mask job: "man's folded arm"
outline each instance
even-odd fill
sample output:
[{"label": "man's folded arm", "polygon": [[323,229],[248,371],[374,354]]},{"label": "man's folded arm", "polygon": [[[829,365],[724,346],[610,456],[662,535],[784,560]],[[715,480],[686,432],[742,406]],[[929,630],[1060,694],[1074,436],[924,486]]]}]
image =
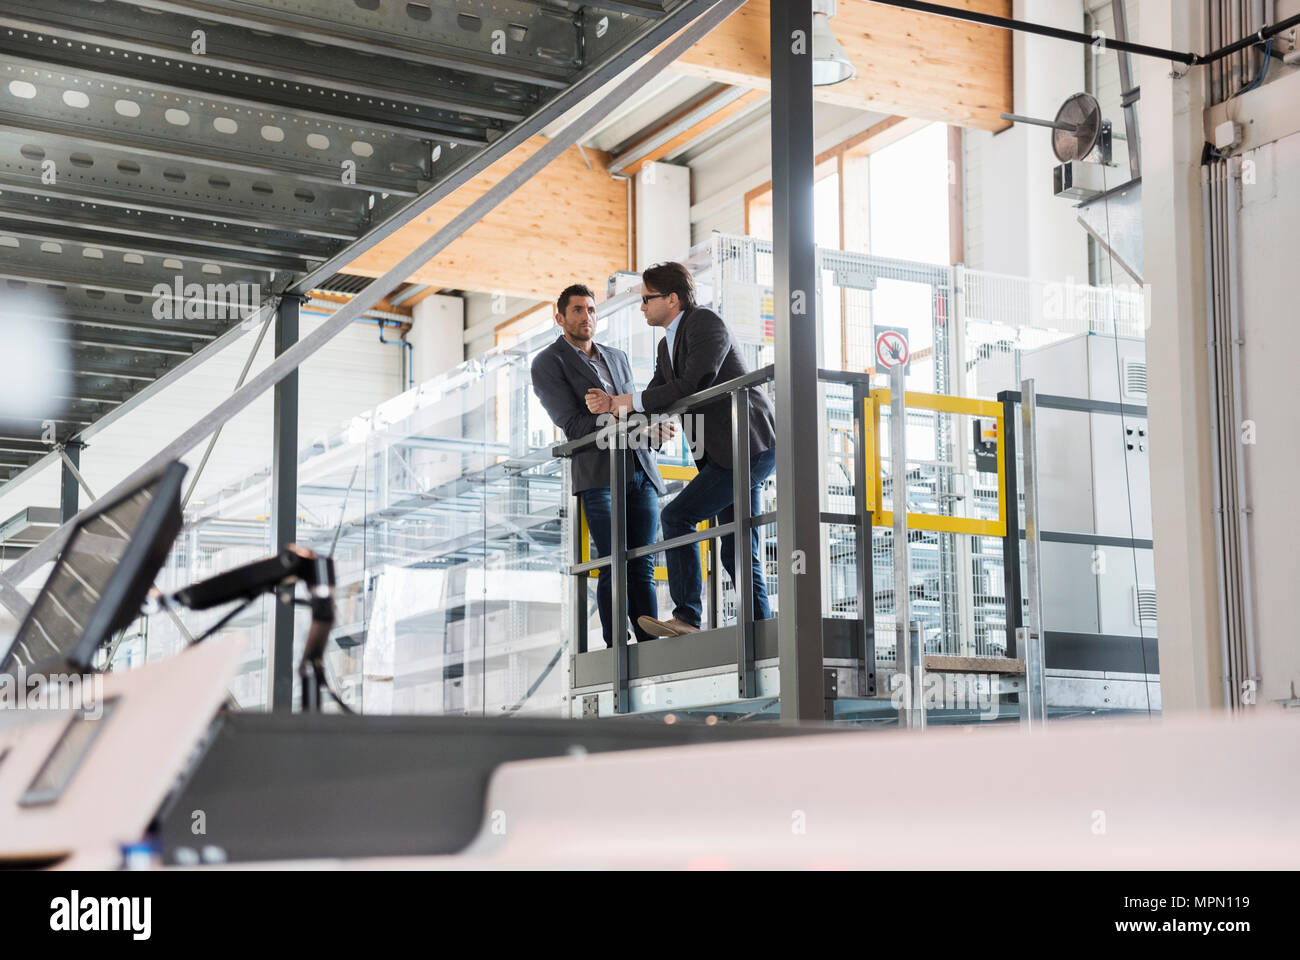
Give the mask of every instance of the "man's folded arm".
[{"label": "man's folded arm", "polygon": [[582,398],[576,397],[560,371],[554,369],[555,363],[549,358],[539,358],[539,362],[534,364],[531,371],[533,388],[547,413],[555,424],[560,427],[568,440],[576,440],[597,430],[601,424],[597,416],[588,411]]}]

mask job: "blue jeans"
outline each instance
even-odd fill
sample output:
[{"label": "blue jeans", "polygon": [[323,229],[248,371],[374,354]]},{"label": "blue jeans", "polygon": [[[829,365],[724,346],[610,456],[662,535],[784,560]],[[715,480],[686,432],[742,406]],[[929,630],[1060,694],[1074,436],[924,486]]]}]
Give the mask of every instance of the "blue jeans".
[{"label": "blue jeans", "polygon": [[[671,539],[694,531],[699,522],[716,516],[720,525],[733,521],[733,471],[707,461],[697,475],[662,511],[663,539]],[[676,618],[697,627],[702,623],[701,572],[698,544],[666,551],[667,574]],[[753,615],[756,620],[767,619],[771,616],[762,564],[758,555],[759,534],[752,529],[750,549],[753,572]],[[750,465],[750,517],[760,511],[760,490],[763,482],[775,469],[775,448],[753,456]],[[723,564],[735,584],[735,537],[730,535],[722,539],[721,551]]]},{"label": "blue jeans", "polygon": [[[641,468],[628,466],[635,475],[627,483],[624,496],[628,549],[655,542],[658,525],[659,499],[655,487]],[[647,555],[627,562],[627,596],[635,635],[638,641],[653,639],[635,623],[640,616],[658,617],[658,608],[654,582],[654,555]],[[612,548],[610,491],[607,487],[584,490],[580,494],[595,552],[593,559],[609,555]],[[612,646],[611,608],[612,604],[611,568],[599,569],[597,588],[597,601],[604,639],[607,646]],[[626,610],[620,628],[626,630]]]}]

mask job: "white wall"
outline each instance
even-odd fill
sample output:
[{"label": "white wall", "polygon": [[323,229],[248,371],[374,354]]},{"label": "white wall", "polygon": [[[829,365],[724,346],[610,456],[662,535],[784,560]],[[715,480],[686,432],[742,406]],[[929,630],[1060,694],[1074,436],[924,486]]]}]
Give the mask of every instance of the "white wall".
[{"label": "white wall", "polygon": [[[464,359],[473,359],[494,348],[496,344],[495,328],[536,305],[537,301],[530,299],[508,297],[501,294],[469,292],[464,295],[464,331],[462,335],[464,346]],[[602,291],[596,290],[596,294],[600,298]],[[560,291],[555,290],[556,298]]]},{"label": "white wall", "polygon": [[435,294],[422,298],[412,309],[412,328],[406,337],[413,346],[414,383],[422,383],[462,363],[465,358],[464,332],[465,328],[465,301],[459,297]]},{"label": "white wall", "polygon": [[647,165],[638,174],[635,186],[636,260],[637,269],[642,270],[658,262],[679,259],[691,245],[690,205],[691,185],[691,169],[686,166],[661,162]]},{"label": "white wall", "polygon": [[[1215,109],[1204,110],[1202,76],[1170,81],[1167,64],[1147,60],[1142,71],[1144,269],[1152,304],[1152,325],[1148,335],[1153,506],[1163,699],[1167,709],[1222,708],[1217,585],[1208,428],[1210,401],[1205,335],[1204,252],[1199,159],[1207,129],[1229,114],[1245,127],[1254,183],[1243,183],[1240,219],[1239,272],[1244,414],[1254,424],[1256,443],[1244,445],[1251,548],[1249,552],[1260,678],[1258,704],[1291,697],[1293,682],[1300,688],[1300,647],[1295,640],[1295,588],[1300,572],[1295,543],[1300,524],[1295,488],[1300,469],[1294,325],[1294,265],[1300,257],[1300,111],[1300,74],[1275,64],[1268,84]],[[1142,0],[1142,28],[1145,42],[1180,49],[1203,49],[1201,25],[1181,0]],[[1224,430],[1240,431],[1242,425],[1225,423]]]},{"label": "white wall", "polygon": [[[1242,184],[1240,275],[1245,416],[1255,424],[1255,443],[1245,445],[1251,552],[1260,674],[1259,703],[1266,703],[1300,693],[1300,649],[1295,587],[1300,583],[1300,498],[1296,494],[1300,473],[1300,392],[1297,388],[1296,288],[1294,271],[1300,255],[1300,132],[1244,154],[1254,162],[1254,183]],[[1295,95],[1300,95],[1300,76],[1289,77]]]},{"label": "white wall", "polygon": [[[981,269],[1030,277],[1039,281],[1088,281],[1086,233],[1077,224],[1072,203],[1052,196],[1052,172],[1056,161],[1051,149],[1049,128],[1018,124],[1000,133],[966,130],[963,139],[965,197],[964,224],[967,265]],[[1065,98],[1084,89],[1084,47],[1067,42],[1018,32],[1013,35],[1014,113],[1051,120]],[[1083,28],[1083,5],[1057,0],[1015,0],[1014,17],[1077,31]]]}]

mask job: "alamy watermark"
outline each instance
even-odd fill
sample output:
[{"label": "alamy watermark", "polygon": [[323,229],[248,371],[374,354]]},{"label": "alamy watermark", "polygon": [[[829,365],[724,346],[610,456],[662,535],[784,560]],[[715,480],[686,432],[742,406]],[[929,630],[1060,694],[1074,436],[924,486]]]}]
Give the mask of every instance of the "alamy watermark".
[{"label": "alamy watermark", "polygon": [[915,705],[924,705],[925,710],[975,710],[981,720],[995,720],[999,714],[999,697],[995,675],[980,673],[929,673],[914,675],[912,687],[907,686],[905,675],[900,672],[893,675],[890,681],[892,707],[899,710],[910,710]]},{"label": "alamy watermark", "polygon": [[1120,283],[1099,287],[1075,282],[1074,277],[1067,277],[1064,282],[1050,282],[1042,284],[1042,315],[1044,320],[1051,321],[1105,325],[1114,319],[1118,326],[1136,330],[1140,322],[1142,330],[1149,330],[1152,322],[1152,303],[1150,284]]},{"label": "alamy watermark", "polygon": [[[597,415],[597,448],[606,451],[615,446],[622,449],[635,450],[639,449],[656,450],[677,434],[675,417],[632,412],[621,418],[611,412]],[[685,414],[681,416],[683,443],[697,461],[704,455],[704,416],[699,414]],[[620,428],[626,424],[626,433]]]},{"label": "alamy watermark", "polygon": [[261,286],[255,283],[186,283],[177,275],[172,284],[157,283],[151,293],[155,299],[152,312],[156,320],[210,320],[252,322],[259,313],[262,306]]},{"label": "alamy watermark", "polygon": [[28,673],[18,664],[12,673],[0,673],[0,709],[52,710],[59,711],[80,711],[88,717],[97,718],[103,714],[103,674],[56,674]]}]

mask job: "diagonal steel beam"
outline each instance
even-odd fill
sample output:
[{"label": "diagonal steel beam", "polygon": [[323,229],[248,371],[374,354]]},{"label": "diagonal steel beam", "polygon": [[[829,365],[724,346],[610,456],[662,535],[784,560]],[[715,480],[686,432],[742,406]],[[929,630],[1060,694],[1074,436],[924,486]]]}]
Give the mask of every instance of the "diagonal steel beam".
[{"label": "diagonal steel beam", "polygon": [[[649,59],[547,143],[444,227],[346,304],[325,323],[279,356],[276,360],[106,493],[106,498],[121,495],[143,480],[159,465],[184,454],[292,371],[466,230],[515,191],[524,182],[578,141],[588,130],[622,103],[626,97],[676,59],[741,6],[746,0],[687,0],[621,53],[573,84],[530,118],[478,156],[481,163],[468,161],[437,188],[412,205],[418,214],[530,136],[582,101],[649,51],[660,47]],[[60,551],[76,517],[14,563],[0,580],[0,601],[21,619],[29,606],[14,587]],[[311,275],[303,283],[314,284],[322,278]],[[325,264],[326,277],[336,271],[331,264]],[[93,425],[100,428],[107,416]]]}]

